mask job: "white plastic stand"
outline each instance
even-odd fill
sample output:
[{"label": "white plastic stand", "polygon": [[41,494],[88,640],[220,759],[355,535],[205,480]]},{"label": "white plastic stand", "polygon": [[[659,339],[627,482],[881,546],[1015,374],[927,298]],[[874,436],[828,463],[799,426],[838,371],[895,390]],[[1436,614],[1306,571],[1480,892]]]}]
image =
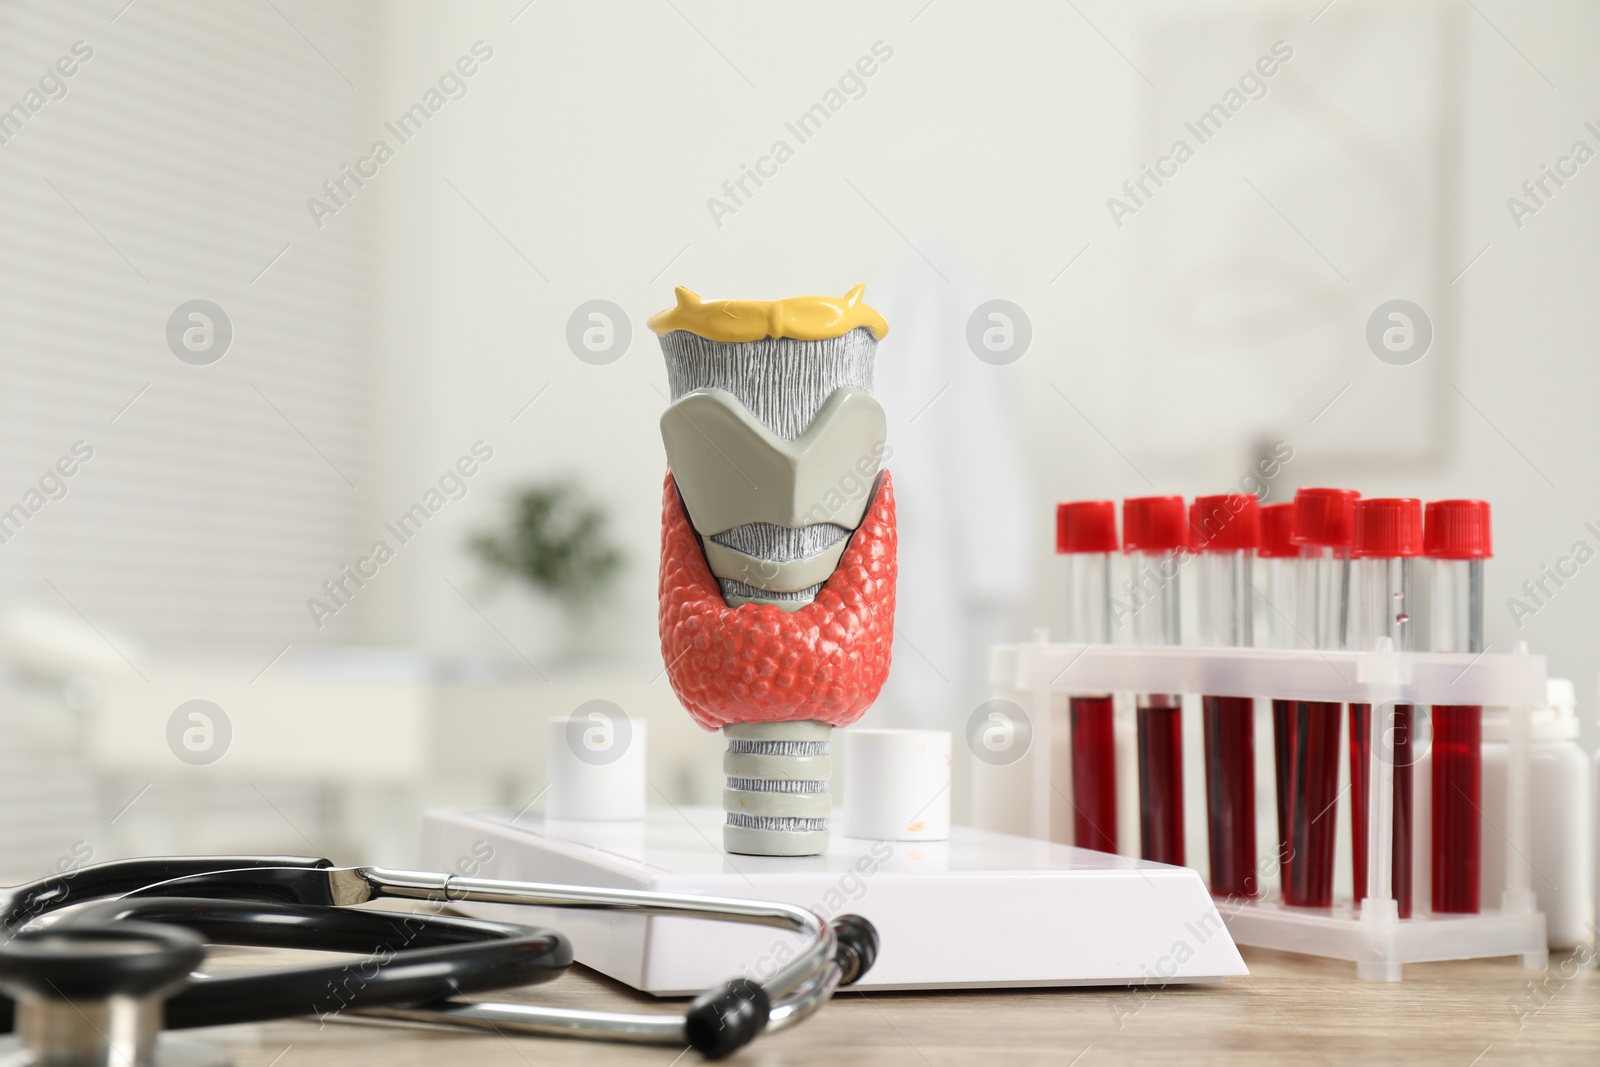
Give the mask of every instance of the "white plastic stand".
[{"label": "white plastic stand", "polygon": [[[1516,955],[1530,968],[1544,967],[1548,958],[1545,921],[1532,892],[1528,784],[1532,708],[1546,701],[1545,659],[1531,655],[1368,652],[1052,644],[1042,642],[993,648],[990,679],[997,699],[1013,702],[1028,718],[1033,740],[1025,757],[1005,767],[974,762],[974,821],[987,828],[1070,841],[1071,824],[1051,826],[1049,791],[1067,789],[1067,746],[1052,735],[1054,703],[1068,695],[1116,692],[1162,692],[1370,704],[1375,710],[1370,772],[1368,894],[1358,910],[1347,897],[1329,909],[1290,908],[1273,896],[1254,902],[1228,902],[1222,912],[1237,943],[1355,961],[1360,979],[1398,981],[1405,963]],[[1400,919],[1392,896],[1393,714],[1395,704],[1506,707],[1511,713],[1506,812],[1488,814],[1507,837],[1507,884],[1498,908],[1488,899],[1479,914],[1428,915],[1425,900],[1413,901],[1413,918]],[[1425,843],[1430,827],[1416,824],[1412,834]]]},{"label": "white plastic stand", "polygon": [[[849,912],[867,917],[880,931],[878,962],[856,989],[914,989],[1100,985],[1161,985],[1247,974],[1247,970],[1197,872],[988,831],[955,826],[948,842],[896,842],[851,838],[835,832],[827,855],[811,857],[762,857],[725,854],[720,846],[723,811],[711,808],[653,809],[641,823],[551,821],[536,813],[433,811],[425,819],[424,856],[430,869],[470,872],[476,876],[780,901],[807,907],[830,918]],[[577,960],[637,989],[659,995],[693,995],[738,975],[764,979],[788,959],[800,941],[769,927],[593,912],[463,903],[455,906],[473,916],[554,927],[572,939]]]}]

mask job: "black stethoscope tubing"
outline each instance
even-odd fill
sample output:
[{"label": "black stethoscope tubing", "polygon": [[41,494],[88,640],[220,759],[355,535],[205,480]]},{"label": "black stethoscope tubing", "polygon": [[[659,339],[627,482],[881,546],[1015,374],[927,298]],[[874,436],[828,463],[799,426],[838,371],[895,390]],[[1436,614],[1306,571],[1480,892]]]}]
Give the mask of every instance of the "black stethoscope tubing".
[{"label": "black stethoscope tubing", "polygon": [[102,862],[51,875],[16,887],[0,888],[0,935],[52,912],[79,902],[139,893],[188,879],[203,878],[205,888],[182,895],[230,897],[249,900],[330,905],[335,903],[320,873],[333,869],[333,863],[325,858],[292,856],[157,857]]},{"label": "black stethoscope tubing", "polygon": [[[366,911],[309,905],[176,897],[132,897],[87,906],[64,918],[58,926],[89,927],[124,921],[154,922],[191,928],[212,944],[361,953],[357,959],[220,977],[198,975],[189,986],[166,1001],[165,1027],[175,1029],[262,1021],[298,1015],[324,1016],[371,1007],[426,1003],[459,995],[547,982],[560,976],[572,962],[571,944],[559,933],[536,928],[452,917]],[[11,1001],[0,1002],[0,1032],[11,1031]]]}]

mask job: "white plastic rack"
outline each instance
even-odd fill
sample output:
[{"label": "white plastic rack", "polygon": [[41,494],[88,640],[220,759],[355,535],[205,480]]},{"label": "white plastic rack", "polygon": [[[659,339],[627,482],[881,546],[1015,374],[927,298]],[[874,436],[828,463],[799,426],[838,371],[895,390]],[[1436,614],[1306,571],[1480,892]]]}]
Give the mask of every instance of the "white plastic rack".
[{"label": "white plastic rack", "polygon": [[[1357,907],[1347,898],[1324,910],[1285,906],[1271,889],[1260,901],[1229,901],[1221,910],[1237,943],[1354,961],[1360,979],[1398,981],[1403,964],[1519,954],[1528,968],[1547,965],[1546,927],[1532,888],[1530,811],[1528,801],[1532,708],[1546,702],[1545,657],[1526,654],[1396,653],[1383,646],[1372,652],[1055,644],[1042,642],[994,647],[989,676],[996,699],[1012,702],[1026,714],[1027,752],[1013,762],[997,765],[974,759],[974,823],[979,827],[1071,843],[1071,819],[1061,820],[1056,795],[1066,789],[1071,766],[1067,737],[1053,737],[1054,710],[1064,696],[1136,692],[1179,693],[1369,704],[1376,710],[1371,758],[1366,899]],[[1393,711],[1396,705],[1477,705],[1509,709],[1507,810],[1486,814],[1507,838],[1507,882],[1499,902],[1486,899],[1480,914],[1431,915],[1419,899],[1410,918],[1401,919],[1392,895]],[[1417,824],[1413,835],[1426,840],[1430,827]]]}]

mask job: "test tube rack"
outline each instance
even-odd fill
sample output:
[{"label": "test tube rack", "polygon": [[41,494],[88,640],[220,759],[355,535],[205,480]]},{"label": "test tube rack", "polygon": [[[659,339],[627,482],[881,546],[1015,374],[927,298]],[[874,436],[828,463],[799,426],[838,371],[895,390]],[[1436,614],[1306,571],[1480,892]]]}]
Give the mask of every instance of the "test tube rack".
[{"label": "test tube rack", "polygon": [[[1532,709],[1546,702],[1546,660],[1531,654],[1395,653],[1383,642],[1372,652],[1062,644],[1039,641],[992,648],[989,680],[996,700],[1010,702],[1026,716],[1027,751],[1010,763],[973,762],[973,824],[982,828],[1071,843],[1072,820],[1060,817],[1058,797],[1070,795],[1070,753],[1054,710],[1065,697],[1106,693],[1161,692],[1370,704],[1374,710],[1366,899],[1357,907],[1347,898],[1328,909],[1287,907],[1269,885],[1262,899],[1218,904],[1236,943],[1353,961],[1360,979],[1398,982],[1404,963],[1520,955],[1526,968],[1544,968],[1548,959],[1546,925],[1532,889],[1531,814],[1528,802]],[[1431,915],[1419,900],[1411,918],[1401,919],[1392,895],[1393,711],[1396,705],[1478,705],[1510,711],[1506,811],[1487,813],[1508,839],[1506,884],[1497,909],[1488,899],[1478,914]],[[1426,840],[1430,827],[1417,824],[1413,835]],[[1273,740],[1257,736],[1257,747]]]}]

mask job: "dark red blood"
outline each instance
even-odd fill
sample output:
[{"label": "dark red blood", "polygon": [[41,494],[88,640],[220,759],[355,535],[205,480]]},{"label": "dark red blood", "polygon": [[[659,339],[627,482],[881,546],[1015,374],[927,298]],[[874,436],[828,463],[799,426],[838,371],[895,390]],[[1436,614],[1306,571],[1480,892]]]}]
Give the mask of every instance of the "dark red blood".
[{"label": "dark red blood", "polygon": [[728,607],[705,559],[699,537],[690,523],[670,471],[664,485],[659,620],[662,650],[669,681],[683,706],[703,729],[714,730],[730,723],[819,720],[840,728],[857,721],[876,698],[888,674],[893,636],[897,543],[892,479],[884,470],[871,505],[832,575],[811,603],[792,613],[767,603]]},{"label": "dark red blood", "polygon": [[1477,706],[1436,706],[1432,708],[1433,733],[1432,806],[1432,908],[1435,913],[1477,913],[1480,909],[1480,894],[1482,770],[1482,708]]},{"label": "dark red blood", "polygon": [[1073,696],[1070,701],[1070,715],[1074,841],[1078,847],[1112,853],[1117,852],[1117,805],[1113,698],[1109,696]]},{"label": "dark red blood", "polygon": [[1185,864],[1184,803],[1181,708],[1174,703],[1164,706],[1138,707],[1136,715],[1136,728],[1141,806],[1141,854],[1144,859],[1181,866]]},{"label": "dark red blood", "polygon": [[1208,846],[1213,896],[1254,899],[1260,892],[1257,878],[1254,740],[1254,699],[1232,696],[1204,696],[1202,711],[1207,790]]},{"label": "dark red blood", "polygon": [[1280,862],[1284,903],[1295,906],[1325,908],[1332,905],[1335,828],[1337,821],[1339,746],[1343,705],[1337,702],[1292,701],[1288,718],[1288,790],[1284,808],[1289,828],[1287,851]]}]

